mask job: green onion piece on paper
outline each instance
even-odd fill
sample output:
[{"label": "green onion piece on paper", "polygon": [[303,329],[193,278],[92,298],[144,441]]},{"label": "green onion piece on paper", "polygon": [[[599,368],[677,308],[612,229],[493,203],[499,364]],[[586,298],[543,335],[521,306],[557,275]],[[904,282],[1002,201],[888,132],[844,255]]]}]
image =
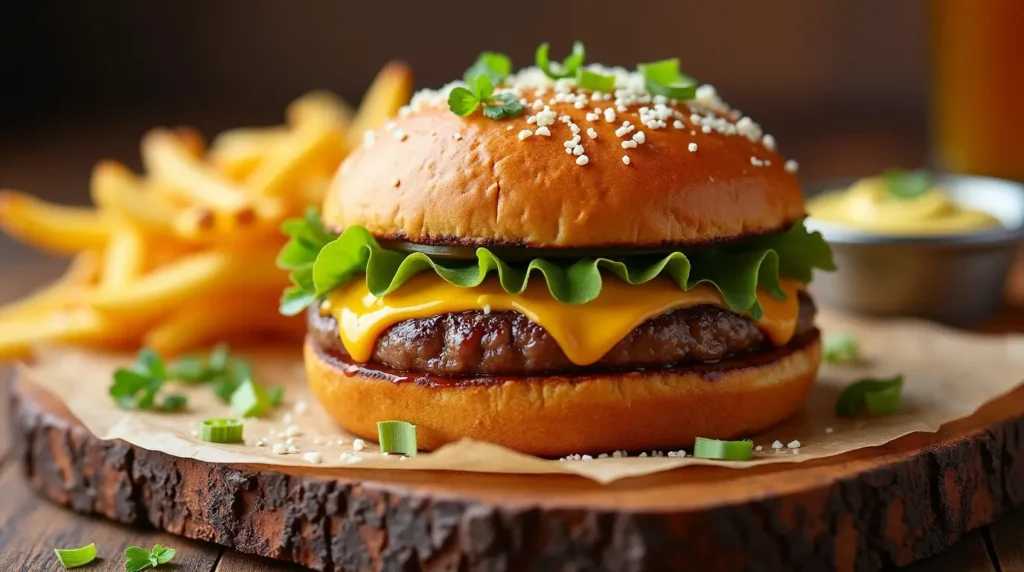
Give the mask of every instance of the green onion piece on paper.
[{"label": "green onion piece on paper", "polygon": [[878,416],[898,413],[901,408],[901,385],[894,385],[886,389],[873,392],[869,392],[864,395],[864,401],[868,414],[872,416]]},{"label": "green onion piece on paper", "polygon": [[57,558],[61,565],[66,569],[73,568],[85,565],[95,560],[97,553],[95,542],[79,548],[65,549],[54,549]]},{"label": "green onion piece on paper", "polygon": [[272,400],[263,386],[247,378],[231,395],[230,402],[232,410],[241,417],[257,417],[262,415],[272,408]]},{"label": "green onion piece on paper", "polygon": [[243,430],[244,426],[242,421],[236,419],[218,418],[213,418],[202,421],[202,440],[208,442],[225,444],[242,442],[243,438]]},{"label": "green onion piece on paper", "polygon": [[856,337],[852,334],[846,332],[825,335],[823,342],[823,354],[824,360],[828,363],[843,365],[860,363],[861,359],[859,343]]},{"label": "green onion piece on paper", "polygon": [[377,421],[379,445],[382,453],[395,453],[410,456],[417,455],[417,445],[416,426],[408,422],[402,421]]},{"label": "green onion piece on paper", "polygon": [[744,461],[751,459],[753,448],[753,442],[748,440],[734,441],[727,441],[697,437],[695,442],[694,451],[694,457],[698,458],[735,461]]},{"label": "green onion piece on paper", "polygon": [[899,411],[901,404],[901,392],[903,381],[903,375],[897,375],[891,378],[879,379],[868,378],[859,380],[844,389],[836,403],[835,408],[836,415],[840,417],[852,417],[857,415],[863,410],[867,410],[869,415],[882,415],[895,413]]}]

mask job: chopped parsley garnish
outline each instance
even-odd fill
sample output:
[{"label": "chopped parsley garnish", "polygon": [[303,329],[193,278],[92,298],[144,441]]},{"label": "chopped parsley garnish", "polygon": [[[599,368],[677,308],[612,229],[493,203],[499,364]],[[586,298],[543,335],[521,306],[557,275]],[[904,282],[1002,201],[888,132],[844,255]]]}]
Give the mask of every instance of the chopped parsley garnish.
[{"label": "chopped parsley garnish", "polygon": [[523,113],[523,106],[510,91],[494,95],[494,86],[490,77],[486,74],[480,74],[466,87],[456,87],[451,91],[448,100],[450,110],[463,117],[471,115],[482,105],[485,117],[493,119],[500,119],[519,116]]}]

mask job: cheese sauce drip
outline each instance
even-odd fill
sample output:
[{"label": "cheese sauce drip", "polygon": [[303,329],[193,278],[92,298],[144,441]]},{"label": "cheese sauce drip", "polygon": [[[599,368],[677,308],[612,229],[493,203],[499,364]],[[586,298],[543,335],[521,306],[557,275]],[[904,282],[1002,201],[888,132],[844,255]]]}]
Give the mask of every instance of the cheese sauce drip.
[{"label": "cheese sauce drip", "polygon": [[[328,297],[330,314],[336,318],[341,340],[354,361],[365,362],[371,358],[377,339],[387,328],[401,321],[469,310],[518,312],[547,331],[574,364],[582,366],[593,364],[643,322],[672,310],[704,305],[727,306],[715,288],[703,284],[685,292],[669,279],[659,278],[641,285],[630,285],[615,279],[605,279],[599,297],[585,305],[572,305],[559,302],[552,297],[543,281],[532,281],[521,295],[506,293],[496,281],[487,281],[475,289],[452,286],[432,273],[425,273],[414,278],[391,294],[378,298],[369,293],[364,280],[353,280],[335,290]],[[798,292],[802,285],[794,281],[782,280],[782,287],[787,299],[779,301],[759,288],[757,296],[763,310],[763,317],[755,323],[777,347],[788,343],[795,331],[799,311]]]}]

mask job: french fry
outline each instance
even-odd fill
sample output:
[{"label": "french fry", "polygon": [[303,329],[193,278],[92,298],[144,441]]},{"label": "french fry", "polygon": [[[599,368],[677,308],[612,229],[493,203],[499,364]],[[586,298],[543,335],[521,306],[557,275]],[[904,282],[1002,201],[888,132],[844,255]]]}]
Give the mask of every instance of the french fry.
[{"label": "french fry", "polygon": [[282,316],[275,311],[276,298],[247,292],[234,292],[205,298],[196,304],[186,306],[170,315],[163,321],[147,332],[143,339],[143,344],[164,356],[172,356],[224,339],[253,338],[258,335],[269,333],[285,333],[297,338],[301,336],[305,326],[302,320]]},{"label": "french fry", "polygon": [[185,257],[173,263],[160,267],[130,283],[120,287],[104,286],[90,293],[87,297],[88,303],[97,310],[118,315],[133,314],[148,316],[158,316],[172,310],[191,299],[209,292],[242,287],[255,290],[262,288],[269,290],[282,287],[287,283],[281,272],[275,265],[273,251],[265,248],[253,248],[234,251],[220,250],[207,251]]},{"label": "french fry", "polygon": [[99,274],[100,264],[100,255],[96,252],[83,252],[76,257],[62,276],[54,282],[22,299],[0,307],[0,322],[38,317],[66,307],[81,297],[85,287],[95,281]]},{"label": "french fry", "polygon": [[344,131],[350,127],[354,118],[354,110],[332,92],[323,90],[318,90],[307,93],[294,101],[286,107],[286,117],[289,124],[294,127],[331,124]]},{"label": "french fry", "polygon": [[188,143],[173,132],[163,129],[155,129],[145,134],[142,144],[142,158],[147,169],[156,177],[162,180],[173,192],[182,194],[198,204],[219,210],[234,212],[249,208],[249,200],[239,189],[208,165],[199,161],[193,156]]},{"label": "french fry", "polygon": [[349,148],[353,149],[361,145],[365,131],[379,127],[396,114],[401,106],[408,102],[412,93],[413,81],[411,69],[403,62],[389,62],[378,74],[365,95],[348,133]]},{"label": "french fry", "polygon": [[32,347],[39,344],[56,342],[101,345],[106,347],[123,345],[139,335],[138,325],[120,320],[112,320],[88,308],[78,308],[67,311],[59,311],[43,316],[0,322],[0,360],[23,358],[30,354]]},{"label": "french fry", "polygon": [[64,255],[102,248],[108,239],[108,227],[102,216],[94,209],[81,207],[72,207],[57,205],[11,190],[1,190],[0,195],[0,227],[13,237],[46,251]]},{"label": "french fry", "polygon": [[212,143],[209,157],[212,163],[229,179],[239,182],[244,181],[268,154],[287,137],[289,129],[280,127],[271,127],[267,128],[243,128],[226,131],[217,136]]},{"label": "french fry", "polygon": [[122,225],[113,233],[104,254],[103,267],[101,278],[101,286],[105,287],[122,286],[128,284],[143,272],[145,268],[146,250],[146,240],[139,230],[129,225]]},{"label": "french fry", "polygon": [[345,152],[343,136],[340,130],[329,124],[312,124],[294,129],[284,141],[273,149],[245,181],[245,186],[256,196],[283,196],[295,190],[297,176],[309,170],[312,165],[339,164]]},{"label": "french fry", "polygon": [[142,184],[126,166],[114,161],[101,161],[92,172],[91,193],[93,201],[100,209],[110,212],[150,233],[159,234],[168,234],[172,231],[174,207],[160,195],[144,190]]}]

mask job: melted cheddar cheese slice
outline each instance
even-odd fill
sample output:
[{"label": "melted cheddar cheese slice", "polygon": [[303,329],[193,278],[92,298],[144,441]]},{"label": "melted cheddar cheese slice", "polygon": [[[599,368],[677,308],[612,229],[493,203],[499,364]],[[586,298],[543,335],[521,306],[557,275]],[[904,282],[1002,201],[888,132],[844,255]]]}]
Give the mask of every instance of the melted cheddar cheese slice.
[{"label": "melted cheddar cheese slice", "polygon": [[[365,362],[371,358],[377,339],[387,328],[401,321],[469,310],[498,311],[516,311],[542,327],[550,334],[573,363],[582,366],[596,362],[640,324],[669,311],[703,305],[726,306],[720,294],[711,286],[701,285],[685,292],[669,279],[658,278],[644,284],[630,285],[615,279],[605,279],[599,297],[587,304],[572,305],[559,302],[551,296],[543,280],[532,280],[523,294],[516,295],[505,292],[497,282],[489,280],[474,289],[452,286],[433,273],[425,273],[415,277],[391,294],[378,298],[369,292],[363,280],[353,280],[329,294],[326,310],[336,318],[341,340],[354,361]],[[757,324],[775,345],[784,345],[791,339],[796,327],[799,310],[797,294],[802,284],[784,279],[781,283],[787,299],[777,300],[763,290],[758,290],[758,299],[764,312]]]}]

